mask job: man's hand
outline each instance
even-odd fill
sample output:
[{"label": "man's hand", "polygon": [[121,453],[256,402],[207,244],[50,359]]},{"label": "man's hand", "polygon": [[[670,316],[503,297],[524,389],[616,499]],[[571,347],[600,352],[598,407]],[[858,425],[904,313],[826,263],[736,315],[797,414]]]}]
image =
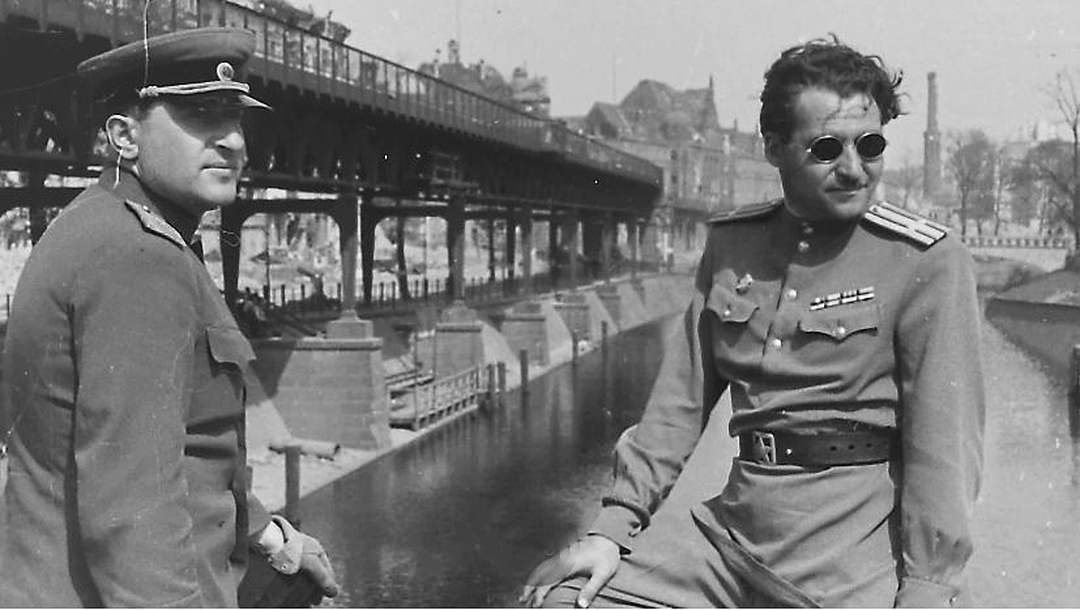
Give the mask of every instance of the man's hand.
[{"label": "man's hand", "polygon": [[318,585],[325,597],[335,597],[340,589],[336,581],[332,566],[320,542],[312,537],[295,529],[286,519],[275,515],[271,519],[280,528],[284,538],[284,548],[269,555],[269,562],[279,573],[288,574],[304,572]]},{"label": "man's hand", "polygon": [[588,580],[578,595],[577,606],[583,608],[590,606],[595,596],[612,577],[618,568],[620,560],[620,549],[617,543],[601,535],[588,535],[572,544],[553,557],[549,558],[536,567],[529,576],[519,601],[532,608],[540,607],[551,588],[569,578],[577,576],[589,576]]}]

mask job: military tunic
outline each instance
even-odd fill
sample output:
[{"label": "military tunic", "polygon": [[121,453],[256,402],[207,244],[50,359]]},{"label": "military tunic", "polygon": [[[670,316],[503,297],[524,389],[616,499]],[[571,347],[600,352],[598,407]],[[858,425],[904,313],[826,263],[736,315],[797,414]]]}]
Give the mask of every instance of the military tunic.
[{"label": "military tunic", "polygon": [[[265,527],[269,515],[246,493],[245,472],[243,368],[254,355],[200,260],[166,217],[177,218],[178,207],[155,199],[126,171],[116,188],[111,167],[97,184],[86,189],[56,218],[32,251],[16,290],[5,344],[4,377],[11,387],[3,430],[15,425],[10,442],[10,476],[5,495],[6,519],[0,539],[0,604],[7,606],[235,606],[246,559],[248,534]],[[187,219],[192,231],[198,219]]]},{"label": "military tunic", "polygon": [[767,464],[733,459],[724,492],[692,509],[696,524],[724,560],[691,576],[673,574],[691,567],[669,568],[673,579],[707,591],[695,597],[662,590],[643,591],[657,566],[618,572],[609,587],[629,593],[622,600],[647,599],[663,604],[761,603],[762,596],[773,605],[924,606],[962,603],[962,570],[972,550],[968,519],[979,487],[984,413],[978,334],[979,313],[970,256],[958,241],[932,225],[886,205],[852,223],[809,223],[798,220],[778,201],[734,213],[713,223],[695,281],[695,295],[679,331],[666,342],[664,363],[640,423],[623,435],[616,447],[615,480],[592,531],[611,538],[633,554],[650,552],[633,544],[666,495],[696,443],[711,408],[726,389],[732,393],[731,436],[754,430],[824,432],[869,426],[898,429],[900,455],[882,464],[825,467]]}]

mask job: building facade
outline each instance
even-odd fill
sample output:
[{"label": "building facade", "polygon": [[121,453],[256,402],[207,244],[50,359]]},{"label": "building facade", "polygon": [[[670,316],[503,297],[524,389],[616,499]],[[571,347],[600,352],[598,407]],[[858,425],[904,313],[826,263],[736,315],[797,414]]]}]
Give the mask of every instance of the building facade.
[{"label": "building facade", "polygon": [[671,242],[667,247],[694,249],[701,244],[706,220],[713,215],[740,206],[779,196],[781,191],[775,171],[764,158],[762,139],[759,134],[721,126],[718,119],[713,81],[711,77],[707,88],[679,91],[660,81],[642,80],[617,104],[596,102],[584,117],[563,119],[582,133],[604,140],[608,144],[653,162],[664,170],[664,194],[654,219]]}]

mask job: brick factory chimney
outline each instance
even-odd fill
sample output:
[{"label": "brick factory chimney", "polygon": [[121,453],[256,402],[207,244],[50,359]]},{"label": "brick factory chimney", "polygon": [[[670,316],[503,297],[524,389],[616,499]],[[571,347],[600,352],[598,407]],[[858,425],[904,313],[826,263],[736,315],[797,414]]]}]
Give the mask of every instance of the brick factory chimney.
[{"label": "brick factory chimney", "polygon": [[924,136],[923,194],[928,200],[932,200],[940,192],[942,175],[941,144],[937,113],[938,106],[936,76],[936,72],[929,72],[927,76],[928,84],[928,113],[927,126]]}]

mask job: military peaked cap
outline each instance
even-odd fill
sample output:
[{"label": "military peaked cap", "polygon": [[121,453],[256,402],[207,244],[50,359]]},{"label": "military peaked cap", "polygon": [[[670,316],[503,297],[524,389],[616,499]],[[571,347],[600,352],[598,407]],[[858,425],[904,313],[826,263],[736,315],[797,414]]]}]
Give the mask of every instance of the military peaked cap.
[{"label": "military peaked cap", "polygon": [[249,85],[237,79],[254,50],[256,42],[254,32],[240,28],[200,28],[169,33],[133,42],[85,60],[77,66],[77,76],[92,90],[94,99],[101,103],[116,105],[165,96],[188,96],[219,92],[235,92],[242,106],[270,108],[249,95]]}]

